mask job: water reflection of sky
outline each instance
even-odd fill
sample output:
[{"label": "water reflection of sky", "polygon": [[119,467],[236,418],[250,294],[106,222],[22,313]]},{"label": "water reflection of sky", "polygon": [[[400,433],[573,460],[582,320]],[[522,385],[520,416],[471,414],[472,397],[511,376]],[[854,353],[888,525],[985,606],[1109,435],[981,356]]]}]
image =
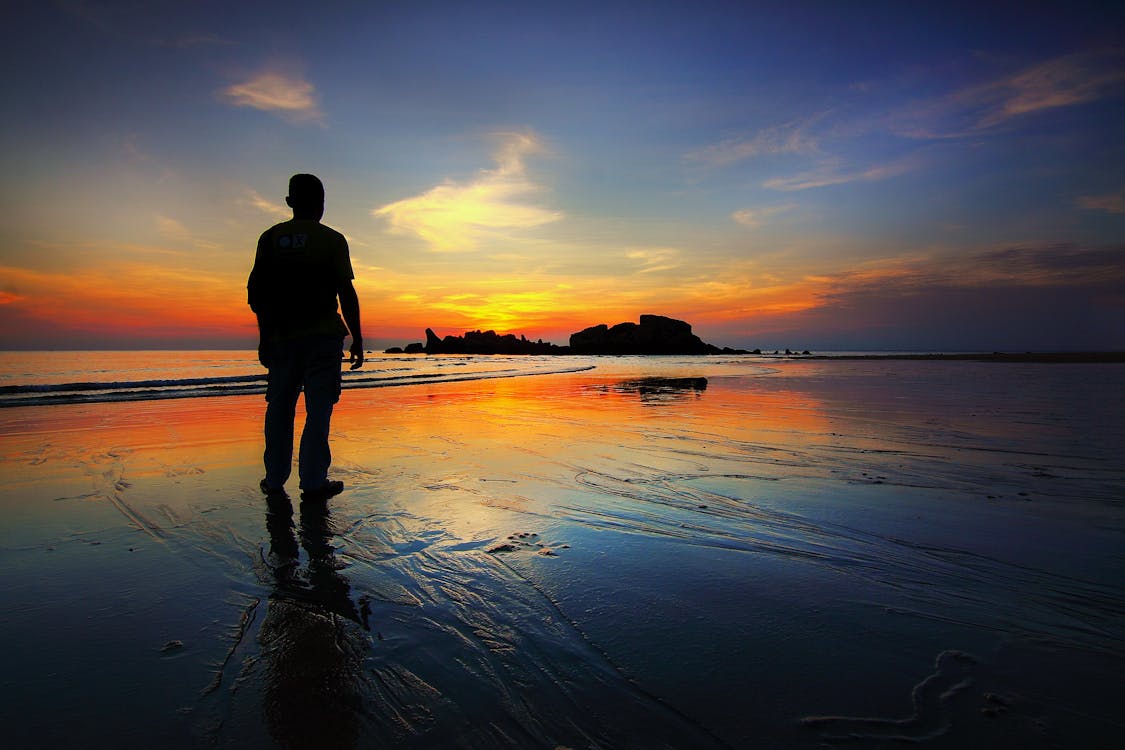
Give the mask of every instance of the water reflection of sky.
[{"label": "water reflection of sky", "polygon": [[[1077,676],[1107,679],[1121,638],[1121,492],[1125,482],[1121,368],[970,363],[786,363],[771,372],[707,361],[613,362],[592,371],[567,375],[345,392],[333,423],[334,471],[349,487],[319,519],[294,506],[269,516],[259,491],[262,401],[256,397],[0,411],[1,560],[14,571],[1,588],[5,637],[24,646],[8,666],[24,688],[14,707],[43,726],[43,706],[68,707],[73,726],[97,735],[107,727],[155,735],[153,724],[129,727],[104,718],[113,702],[67,686],[105,680],[153,717],[189,705],[177,728],[224,716],[228,739],[247,713],[259,717],[331,674],[368,707],[358,723],[344,715],[339,741],[395,726],[406,742],[450,741],[485,715],[506,733],[565,744],[576,685],[606,710],[588,713],[600,739],[673,736],[694,743],[705,726],[730,744],[811,742],[820,735],[797,721],[810,715],[894,717],[948,648],[966,649],[980,657],[970,676],[994,693],[1012,689],[986,661],[996,649],[1045,644],[1085,670],[1051,687],[1030,656],[1007,665],[1021,682],[1043,685],[1036,711],[1058,716],[1057,706],[1085,697]],[[511,698],[516,683],[536,715],[562,717],[539,724]],[[279,727],[304,715],[294,708],[271,714]],[[185,648],[163,655],[159,647],[175,638]],[[128,687],[158,682],[166,693]],[[1109,652],[1101,667],[1089,654]]]}]

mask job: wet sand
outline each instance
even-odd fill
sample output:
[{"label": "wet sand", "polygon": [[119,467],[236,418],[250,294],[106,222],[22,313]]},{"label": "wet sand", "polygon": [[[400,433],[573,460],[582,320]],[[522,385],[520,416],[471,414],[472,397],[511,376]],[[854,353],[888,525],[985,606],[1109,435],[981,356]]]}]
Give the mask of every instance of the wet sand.
[{"label": "wet sand", "polygon": [[292,502],[268,504],[259,492],[261,398],[243,397],[11,409],[0,412],[0,637],[7,647],[2,708],[7,744],[140,747],[751,747],[896,747],[904,740],[930,747],[1116,747],[1125,727],[1118,715],[1125,677],[1125,367],[1115,364],[894,361],[779,361],[764,368],[613,359],[591,372],[345,392],[334,421],[335,473],[349,488],[325,507]]}]

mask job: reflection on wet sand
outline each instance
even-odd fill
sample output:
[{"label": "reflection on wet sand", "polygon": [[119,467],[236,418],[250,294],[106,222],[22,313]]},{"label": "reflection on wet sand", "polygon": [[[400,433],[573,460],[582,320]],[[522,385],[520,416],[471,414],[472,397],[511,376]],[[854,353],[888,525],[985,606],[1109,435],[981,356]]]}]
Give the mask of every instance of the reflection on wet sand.
[{"label": "reflection on wet sand", "polygon": [[539,379],[482,381],[351,392],[338,411],[335,467],[349,490],[320,508],[273,502],[266,517],[260,492],[260,401],[235,398],[0,413],[1,560],[10,571],[0,593],[4,642],[20,644],[6,663],[12,745],[180,746],[192,730],[212,747],[811,747],[843,741],[868,748],[906,741],[937,747],[1114,747],[1120,731],[1112,682],[1122,669],[1121,499],[1125,484],[1122,370],[959,363],[787,362],[768,375],[730,371],[740,364],[605,361],[595,372]]},{"label": "reflection on wet sand", "polygon": [[703,377],[647,377],[638,379],[624,380],[609,386],[602,386],[603,389],[609,389],[621,393],[638,395],[643,403],[668,401],[680,399],[691,396],[697,396],[707,388],[707,379]]},{"label": "reflection on wet sand", "polygon": [[358,605],[352,599],[350,582],[343,574],[332,543],[333,533],[327,508],[323,503],[302,503],[300,510],[300,543],[309,557],[306,568],[300,566],[298,543],[294,533],[292,504],[287,496],[270,497],[266,522],[270,540],[269,564],[275,575],[275,589],[268,601],[265,618],[258,635],[264,669],[263,710],[268,732],[284,748],[355,748],[361,734],[364,705],[364,677],[362,665],[371,644],[364,603]]}]

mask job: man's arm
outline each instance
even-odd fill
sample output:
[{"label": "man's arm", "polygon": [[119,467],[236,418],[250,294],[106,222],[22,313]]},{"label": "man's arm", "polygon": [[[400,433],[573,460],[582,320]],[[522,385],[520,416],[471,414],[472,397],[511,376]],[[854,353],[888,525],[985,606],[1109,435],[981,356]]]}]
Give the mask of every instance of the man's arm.
[{"label": "man's arm", "polygon": [[345,323],[351,335],[352,342],[349,348],[351,369],[357,369],[362,366],[364,358],[359,301],[350,278],[341,283],[338,291],[340,302],[341,313]]},{"label": "man's arm", "polygon": [[258,349],[259,359],[262,365],[268,368],[269,354],[269,348],[268,343],[273,333],[274,322],[270,314],[266,300],[267,293],[264,287],[260,265],[263,261],[264,250],[269,232],[267,231],[260,236],[255,255],[255,260],[247,284],[247,302],[256,315],[259,329],[259,345]]}]

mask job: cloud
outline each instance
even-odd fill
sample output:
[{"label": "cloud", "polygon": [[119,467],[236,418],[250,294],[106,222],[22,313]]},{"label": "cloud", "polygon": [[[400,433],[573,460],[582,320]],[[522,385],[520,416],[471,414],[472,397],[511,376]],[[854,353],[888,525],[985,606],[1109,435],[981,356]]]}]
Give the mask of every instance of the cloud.
[{"label": "cloud", "polygon": [[168,45],[178,49],[191,49],[199,47],[220,46],[234,46],[234,42],[215,34],[207,33],[200,33],[196,34],[184,34],[167,43]]},{"label": "cloud", "polygon": [[1125,61],[1120,53],[1096,53],[1073,54],[1052,59],[1025,69],[1007,78],[989,84],[974,92],[967,92],[970,99],[997,100],[977,126],[983,129],[998,125],[1012,118],[1044,110],[1079,105],[1100,99],[1113,87],[1125,81]]},{"label": "cloud", "polygon": [[180,241],[186,241],[191,239],[191,232],[183,223],[175,219],[158,214],[154,217],[159,233],[167,238]]},{"label": "cloud", "polygon": [[916,158],[909,158],[861,169],[843,170],[834,165],[829,165],[813,170],[786,177],[773,178],[764,182],[763,186],[770,189],[787,192],[824,187],[855,182],[866,182],[877,181],[902,175],[917,168],[920,164]]},{"label": "cloud", "polygon": [[1031,245],[1016,245],[982,251],[969,258],[970,269],[961,269],[957,263],[946,267],[946,279],[951,284],[986,286],[997,282],[1016,283],[1026,286],[1065,285],[1097,285],[1109,283],[1125,284],[1125,249],[1121,246],[1099,247],[1086,247],[1070,244],[1035,244]]},{"label": "cloud", "polygon": [[1100,195],[1082,196],[1076,199],[1076,205],[1083,209],[1101,211],[1114,214],[1125,214],[1125,190],[1115,193]]},{"label": "cloud", "polygon": [[1125,82],[1125,56],[1119,50],[1079,52],[1051,58],[1010,73],[950,92],[943,96],[915,102],[908,106],[888,113],[884,119],[891,131],[903,137],[926,139],[955,139],[977,136],[998,130],[1014,121],[1036,113],[1090,103],[1108,97]]},{"label": "cloud", "polygon": [[191,229],[181,222],[173,218],[156,214],[154,220],[158,231],[162,237],[179,245],[188,245],[200,250],[220,250],[222,245]]},{"label": "cloud", "polygon": [[748,208],[737,210],[731,214],[731,218],[736,222],[744,226],[756,229],[761,227],[765,224],[767,220],[776,215],[791,210],[797,205],[790,203],[788,204],[758,208]]},{"label": "cloud", "polygon": [[542,191],[542,187],[529,179],[526,173],[526,158],[542,151],[542,144],[533,133],[507,133],[499,135],[500,144],[494,155],[496,168],[479,172],[468,182],[447,181],[419,195],[394,202],[372,210],[372,215],[387,221],[392,233],[417,236],[427,242],[434,251],[453,252],[474,250],[483,239],[503,239],[514,231],[531,229],[560,220],[564,214],[526,202],[528,198]]},{"label": "cloud", "polygon": [[1125,255],[1121,246],[1091,247],[1063,243],[1045,244],[1016,244],[980,249],[970,253],[951,256],[924,253],[869,262],[849,271],[824,278],[827,286],[837,290],[883,290],[901,295],[928,288],[977,288],[986,290],[993,287],[1088,287],[1125,284]]},{"label": "cloud", "polygon": [[817,152],[819,145],[817,139],[808,133],[808,129],[817,118],[802,122],[793,122],[778,126],[764,129],[749,137],[737,137],[724,140],[689,153],[686,158],[691,161],[701,162],[716,167],[726,166],[751,158],[766,155],[789,154],[805,154]]},{"label": "cloud", "polygon": [[283,219],[291,218],[291,210],[281,203],[275,203],[268,200],[252,189],[247,189],[243,203],[248,205],[272,217]]},{"label": "cloud", "polygon": [[220,92],[222,98],[235,106],[246,107],[279,114],[288,119],[295,121],[305,121],[322,122],[323,118],[318,106],[315,90],[312,84],[300,78],[275,72],[263,72],[244,82],[231,85]]},{"label": "cloud", "polygon": [[681,265],[679,260],[680,252],[677,248],[663,247],[634,247],[626,250],[625,255],[629,260],[638,261],[641,265],[640,273],[650,273],[676,269]]},{"label": "cloud", "polygon": [[954,350],[1109,348],[1114,350],[1125,343],[1125,248],[1118,246],[1087,247],[1070,244],[1022,245],[983,248],[967,255],[949,256],[922,255],[877,261],[847,272],[817,279],[817,305],[785,322],[788,331],[802,333],[802,340],[817,340],[845,347],[932,348]]}]

